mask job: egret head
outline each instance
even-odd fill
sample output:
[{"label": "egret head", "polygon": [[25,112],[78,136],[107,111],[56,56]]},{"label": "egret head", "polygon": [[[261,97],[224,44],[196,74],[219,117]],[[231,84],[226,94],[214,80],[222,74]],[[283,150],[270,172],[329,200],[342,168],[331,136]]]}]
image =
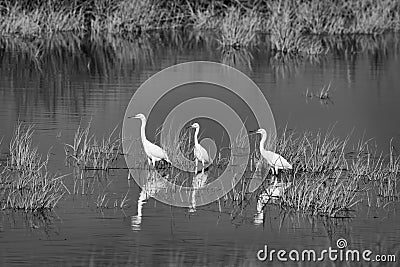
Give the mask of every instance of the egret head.
[{"label": "egret head", "polygon": [[261,128],[257,130],[256,133],[259,133],[263,135],[266,135],[266,130]]},{"label": "egret head", "polygon": [[193,123],[190,127],[198,129],[200,127],[198,123]]},{"label": "egret head", "polygon": [[134,116],[129,117],[132,118],[137,118],[143,120],[147,119],[144,117],[146,116],[140,113]]}]

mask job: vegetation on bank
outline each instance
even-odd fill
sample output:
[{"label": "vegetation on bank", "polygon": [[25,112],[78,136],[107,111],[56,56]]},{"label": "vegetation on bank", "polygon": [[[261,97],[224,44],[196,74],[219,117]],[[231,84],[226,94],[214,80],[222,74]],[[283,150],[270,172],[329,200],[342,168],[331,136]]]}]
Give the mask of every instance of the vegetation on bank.
[{"label": "vegetation on bank", "polygon": [[92,36],[96,35],[119,36],[123,38],[130,39],[148,31],[160,29],[182,27],[192,27],[198,30],[211,30],[217,33],[217,38],[222,45],[236,47],[253,45],[256,33],[268,33],[271,44],[271,49],[287,53],[321,54],[326,51],[324,45],[319,41],[309,43],[303,37],[310,34],[317,35],[358,34],[380,34],[387,31],[396,31],[400,29],[400,3],[396,0],[384,0],[380,1],[366,0],[348,0],[344,1],[330,0],[326,1],[310,0],[274,0],[270,1],[260,0],[197,1],[189,0],[160,1],[152,0],[116,0],[68,1],[48,0],[44,1],[12,0],[0,1],[0,34],[5,35],[16,35],[28,38],[35,38],[61,32],[72,32],[76,34]]}]

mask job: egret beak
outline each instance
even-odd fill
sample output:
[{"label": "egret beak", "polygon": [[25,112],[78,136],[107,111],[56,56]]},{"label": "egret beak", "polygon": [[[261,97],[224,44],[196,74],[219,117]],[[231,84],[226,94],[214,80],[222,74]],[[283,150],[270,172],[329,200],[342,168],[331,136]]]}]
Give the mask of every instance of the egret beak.
[{"label": "egret beak", "polygon": [[253,134],[257,133],[257,130],[252,130],[247,132],[250,134]]}]

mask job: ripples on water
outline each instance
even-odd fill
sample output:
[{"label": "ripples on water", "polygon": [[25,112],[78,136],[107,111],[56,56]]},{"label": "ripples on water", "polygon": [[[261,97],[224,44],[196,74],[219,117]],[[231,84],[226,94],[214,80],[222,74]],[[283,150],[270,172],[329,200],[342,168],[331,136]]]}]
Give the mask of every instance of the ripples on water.
[{"label": "ripples on water", "polygon": [[[195,60],[208,60],[220,62],[233,66],[244,72],[258,84],[271,105],[278,128],[282,130],[287,125],[300,131],[324,129],[336,123],[335,133],[342,137],[355,128],[355,136],[373,137],[382,151],[388,151],[390,137],[396,150],[400,149],[400,125],[395,119],[400,110],[399,41],[399,35],[332,37],[323,38],[323,44],[330,49],[328,54],[317,57],[281,57],[271,54],[263,36],[259,36],[258,46],[247,50],[221,50],[213,36],[196,33],[183,34],[172,32],[155,34],[130,41],[115,39],[82,40],[74,36],[55,36],[43,41],[26,42],[3,38],[0,43],[0,136],[4,136],[2,148],[3,154],[17,119],[35,124],[37,130],[34,139],[43,154],[51,148],[51,167],[54,172],[71,173],[64,165],[63,143],[70,143],[78,125],[91,120],[94,132],[107,135],[122,119],[129,99],[142,82],[158,71],[173,64]],[[31,215],[10,211],[0,212],[0,265],[42,265],[50,261],[57,265],[157,265],[161,264],[182,265],[194,262],[198,265],[217,263],[221,265],[257,264],[255,253],[266,244],[276,249],[324,249],[335,244],[339,237],[346,238],[351,248],[370,249],[377,252],[398,254],[399,234],[398,218],[395,205],[388,205],[383,209],[358,210],[357,217],[336,219],[311,218],[294,213],[283,213],[269,204],[265,212],[255,217],[256,201],[242,210],[224,208],[215,203],[204,207],[196,205],[196,196],[190,200],[192,205],[189,209],[169,207],[151,198],[163,187],[154,180],[141,190],[131,179],[128,183],[126,170],[115,170],[106,178],[93,175],[74,182],[72,176],[66,183],[76,194],[66,195],[54,213]],[[306,91],[315,92],[331,83],[330,102],[304,96]],[[155,115],[147,129],[148,133],[155,132],[163,120]],[[105,196],[104,208],[98,208],[98,195]],[[127,199],[124,208],[119,207],[125,195]],[[198,186],[204,178],[199,176]]]}]

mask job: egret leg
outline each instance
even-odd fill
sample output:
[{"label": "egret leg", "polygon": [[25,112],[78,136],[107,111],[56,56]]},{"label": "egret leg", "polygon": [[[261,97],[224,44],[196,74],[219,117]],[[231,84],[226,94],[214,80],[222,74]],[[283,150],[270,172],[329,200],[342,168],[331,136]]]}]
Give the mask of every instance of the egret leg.
[{"label": "egret leg", "polygon": [[195,162],[196,168],[196,172],[197,174],[198,164],[198,159],[196,157]]},{"label": "egret leg", "polygon": [[276,178],[273,174],[271,181],[271,185],[274,184],[275,184],[276,180]]},{"label": "egret leg", "polygon": [[155,160],[156,159],[152,158],[152,163],[153,169],[155,166]]},{"label": "egret leg", "polygon": [[276,168],[271,166],[270,169],[272,172],[272,177],[271,184],[275,184],[276,180],[277,182],[277,177]]},{"label": "egret leg", "polygon": [[203,159],[202,161],[202,170],[204,171],[205,166],[204,161]]},{"label": "egret leg", "polygon": [[270,167],[269,168],[268,175],[271,170],[272,177],[274,174],[274,168]]},{"label": "egret leg", "polygon": [[151,160],[152,159],[148,158],[148,166],[149,170],[151,166]]}]

